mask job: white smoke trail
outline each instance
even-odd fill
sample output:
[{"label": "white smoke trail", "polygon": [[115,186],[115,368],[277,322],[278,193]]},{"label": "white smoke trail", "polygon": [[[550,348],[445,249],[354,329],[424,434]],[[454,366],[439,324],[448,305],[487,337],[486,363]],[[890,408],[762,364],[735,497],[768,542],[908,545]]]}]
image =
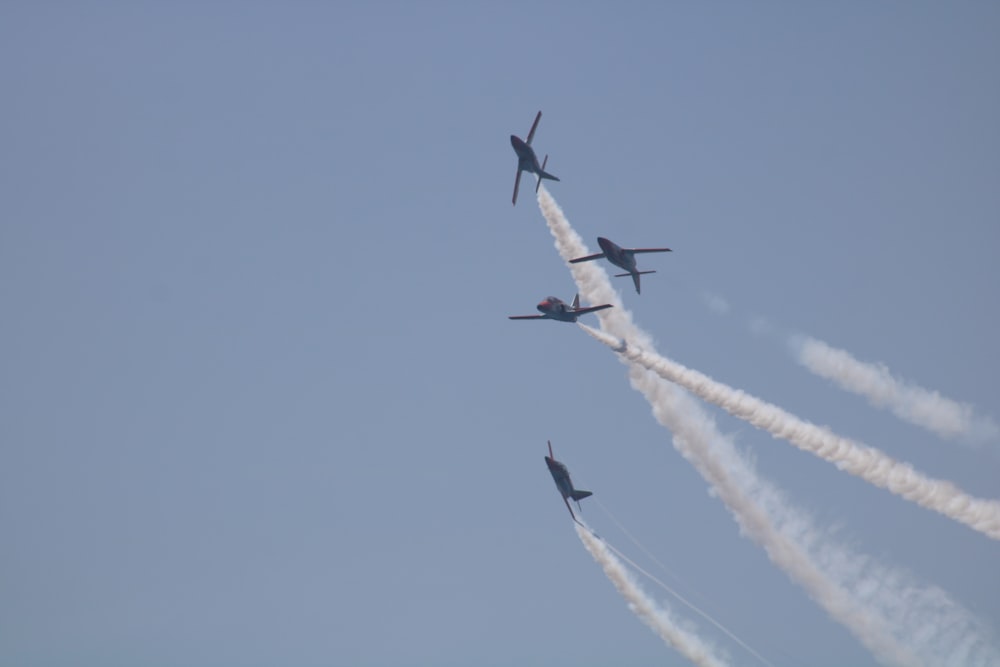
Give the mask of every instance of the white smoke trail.
[{"label": "white smoke trail", "polygon": [[611,347],[630,360],[681,386],[700,398],[721,407],[730,414],[810,452],[848,472],[928,509],[938,512],[964,524],[994,539],[1000,539],[1000,502],[973,498],[949,482],[931,479],[904,463],[896,461],[877,449],[837,435],[826,429],[800,419],[778,407],[735,389],[658,354],[648,352],[588,327],[581,325],[590,335]]},{"label": "white smoke trail", "polygon": [[[699,471],[736,519],[743,532],[764,548],[771,560],[884,663],[903,665],[943,664],[947,665],[997,665],[995,652],[980,638],[979,625],[954,603],[939,604],[946,594],[903,581],[895,572],[879,567],[833,543],[813,527],[810,520],[792,509],[778,491],[760,479],[749,463],[718,433],[712,420],[681,390],[635,364],[628,365],[631,384],[647,398],[658,421],[674,433],[673,445]],[[590,303],[613,303],[617,307],[597,313],[604,330],[653,350],[649,335],[634,325],[600,265],[583,263],[569,266],[582,293]],[[563,260],[590,253],[544,187],[538,191],[539,204]],[[927,631],[927,627],[947,627],[949,635]],[[945,618],[948,622],[929,623]]]},{"label": "white smoke trail", "polygon": [[679,652],[696,665],[703,667],[719,667],[728,664],[728,660],[717,655],[717,650],[700,639],[692,630],[682,627],[680,623],[673,618],[669,611],[661,608],[644,593],[641,588],[621,562],[612,554],[603,541],[597,538],[588,530],[579,524],[574,523],[576,530],[582,542],[593,557],[602,567],[608,577],[628,603],[631,610],[670,646]]},{"label": "white smoke trail", "polygon": [[975,415],[972,406],[949,399],[938,393],[895,378],[884,364],[861,362],[845,350],[834,348],[812,337],[796,338],[790,341],[798,362],[813,373],[834,382],[844,390],[866,397],[873,406],[888,409],[900,419],[933,432],[946,439],[961,439],[974,443],[996,439],[1000,431],[995,423],[988,418]]},{"label": "white smoke trail", "polygon": [[[597,539],[610,551],[637,571],[644,575],[690,609],[709,622],[763,663],[770,667],[774,667],[773,664],[706,612],[698,607],[675,590],[640,566],[618,549],[595,534],[589,531]],[[655,560],[653,555],[645,552]]]}]

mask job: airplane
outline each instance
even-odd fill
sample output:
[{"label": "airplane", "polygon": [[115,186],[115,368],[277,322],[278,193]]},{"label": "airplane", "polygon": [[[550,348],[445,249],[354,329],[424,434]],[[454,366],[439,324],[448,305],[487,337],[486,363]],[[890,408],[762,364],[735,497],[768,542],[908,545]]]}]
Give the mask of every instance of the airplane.
[{"label": "airplane", "polygon": [[535,188],[537,192],[543,178],[559,182],[559,178],[544,171],[548,156],[546,155],[540,166],[536,155],[531,146],[533,136],[543,113],[539,110],[525,142],[515,135],[510,136],[511,144],[518,158],[518,164],[513,194],[512,203],[516,205],[521,175],[523,170],[535,174],[539,178]]},{"label": "airplane", "polygon": [[509,319],[516,320],[541,319],[552,319],[565,322],[576,322],[579,316],[589,313],[613,307],[611,303],[583,308],[579,308],[579,294],[577,294],[571,307],[557,297],[549,296],[542,300],[536,307],[542,314],[538,315],[531,315],[509,316]]},{"label": "airplane", "polygon": [[615,274],[616,277],[632,276],[637,294],[640,293],[640,275],[655,273],[655,270],[643,271],[637,271],[634,255],[639,253],[670,252],[671,248],[623,248],[606,238],[598,236],[598,243],[604,252],[569,260],[572,264],[606,257],[611,263],[627,271],[627,273]]},{"label": "airplane", "polygon": [[551,441],[548,441],[549,455],[545,457],[545,462],[562,497],[574,521],[578,521],[568,502],[568,498],[572,498],[580,508],[579,501],[592,495],[593,492],[575,489],[571,480],[567,467],[562,463],[555,460],[552,450]]}]

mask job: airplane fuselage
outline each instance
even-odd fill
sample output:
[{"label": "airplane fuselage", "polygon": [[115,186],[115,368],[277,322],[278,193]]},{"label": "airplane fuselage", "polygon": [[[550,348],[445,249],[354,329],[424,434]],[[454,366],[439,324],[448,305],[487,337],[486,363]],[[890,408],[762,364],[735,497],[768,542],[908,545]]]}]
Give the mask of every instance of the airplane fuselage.
[{"label": "airplane fuselage", "polygon": [[537,310],[542,313],[544,317],[565,322],[576,322],[581,315],[559,298],[553,297],[548,297],[536,305]]},{"label": "airplane fuselage", "polygon": [[511,135],[510,138],[512,146],[518,158],[518,170],[525,171],[531,173],[538,174],[542,172],[541,166],[533,149],[524,141],[515,135]]},{"label": "airplane fuselage", "polygon": [[634,253],[629,252],[608,239],[602,237],[598,237],[598,243],[604,253],[607,260],[613,264],[631,273],[637,271],[637,265]]},{"label": "airplane fuselage", "polygon": [[549,470],[558,489],[564,499],[573,497],[574,488],[566,466],[550,457],[546,456],[545,460]]}]

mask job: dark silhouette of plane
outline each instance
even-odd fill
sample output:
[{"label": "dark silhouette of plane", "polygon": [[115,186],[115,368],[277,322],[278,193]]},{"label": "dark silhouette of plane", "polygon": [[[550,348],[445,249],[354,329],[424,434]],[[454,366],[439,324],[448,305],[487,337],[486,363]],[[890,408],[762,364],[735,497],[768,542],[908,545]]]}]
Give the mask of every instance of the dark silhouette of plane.
[{"label": "dark silhouette of plane", "polygon": [[575,489],[571,480],[567,467],[562,463],[555,460],[552,452],[551,441],[548,441],[549,455],[545,457],[545,462],[562,497],[574,521],[579,522],[575,516],[568,501],[571,498],[576,501],[579,509],[579,501],[592,495],[593,492]]},{"label": "dark silhouette of plane", "polygon": [[516,320],[541,319],[552,319],[565,322],[576,322],[579,316],[612,307],[612,304],[606,304],[584,308],[579,308],[579,294],[577,294],[571,307],[557,297],[549,296],[542,300],[536,307],[542,314],[538,315],[529,315],[509,316],[509,319]]},{"label": "dark silhouette of plane", "polygon": [[529,132],[526,141],[521,139],[515,135],[511,135],[510,140],[513,148],[518,158],[518,164],[513,194],[512,203],[516,205],[521,175],[523,170],[535,174],[539,178],[536,187],[536,193],[540,185],[542,179],[547,179],[559,181],[557,177],[544,171],[548,156],[546,155],[540,166],[536,154],[531,147],[532,139],[543,112],[539,111]]},{"label": "dark silhouette of plane", "polygon": [[640,293],[640,275],[655,273],[655,270],[643,271],[637,271],[636,262],[634,255],[639,253],[670,252],[671,248],[623,248],[606,238],[598,236],[598,243],[604,252],[569,260],[572,263],[578,263],[606,257],[611,263],[627,271],[627,273],[615,274],[615,278],[631,275],[634,283],[637,294]]}]

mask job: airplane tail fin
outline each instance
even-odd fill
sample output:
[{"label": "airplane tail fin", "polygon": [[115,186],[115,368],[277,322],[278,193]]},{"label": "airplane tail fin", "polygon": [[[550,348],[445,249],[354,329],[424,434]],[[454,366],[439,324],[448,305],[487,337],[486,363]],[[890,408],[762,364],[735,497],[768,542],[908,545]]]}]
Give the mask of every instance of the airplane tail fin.
[{"label": "airplane tail fin", "polygon": [[543,179],[547,179],[557,181],[561,180],[560,179],[551,174],[550,174],[545,171],[545,167],[547,163],[548,156],[547,154],[544,158],[541,168],[537,174],[538,178],[536,185],[536,194],[540,186]]},{"label": "airplane tail fin", "polygon": [[594,494],[590,491],[578,490],[574,490],[571,495],[572,499],[575,501],[579,501]]},{"label": "airplane tail fin", "polygon": [[579,294],[577,293],[574,299],[572,306],[573,309],[578,309],[579,307]]},{"label": "airplane tail fin", "polygon": [[637,294],[641,293],[640,276],[646,274],[655,273],[655,270],[649,270],[647,271],[637,271],[633,273],[629,273],[615,274],[615,277],[621,277],[632,276],[634,284]]},{"label": "airplane tail fin", "polygon": [[[642,275],[656,273],[656,270],[649,270],[647,271],[637,271],[636,274],[638,275]],[[619,274],[615,274],[615,277],[627,277],[633,274],[630,273],[623,273]]]}]

